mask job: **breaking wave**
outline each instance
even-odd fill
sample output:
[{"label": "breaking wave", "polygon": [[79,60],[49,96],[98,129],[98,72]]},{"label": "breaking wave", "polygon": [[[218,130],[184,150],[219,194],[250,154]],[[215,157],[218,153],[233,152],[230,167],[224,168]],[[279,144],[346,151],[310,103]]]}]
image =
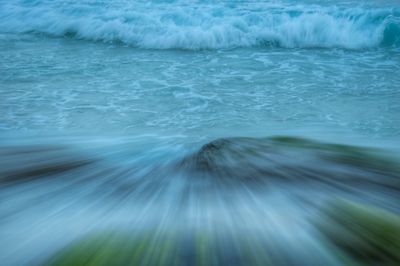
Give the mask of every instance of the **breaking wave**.
[{"label": "breaking wave", "polygon": [[79,39],[106,42],[118,42],[140,48],[159,49],[211,49],[268,46],[291,48],[335,48],[358,49],[400,45],[400,8],[294,6],[279,4],[220,3],[208,4],[202,3],[187,5],[179,3],[135,3],[123,1],[114,1],[110,3],[99,1],[23,1],[16,3],[0,3],[0,33],[33,33],[54,36],[69,36]]}]

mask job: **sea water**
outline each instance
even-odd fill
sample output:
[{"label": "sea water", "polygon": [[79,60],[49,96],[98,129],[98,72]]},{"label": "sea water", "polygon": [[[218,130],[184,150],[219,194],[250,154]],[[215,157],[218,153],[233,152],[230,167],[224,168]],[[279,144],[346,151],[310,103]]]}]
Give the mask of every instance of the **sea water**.
[{"label": "sea water", "polygon": [[[10,245],[0,248],[0,258],[6,265],[31,261],[42,262],[59,248],[97,227],[118,227],[139,228],[147,223],[164,228],[178,216],[195,228],[199,224],[216,231],[230,226],[236,230],[256,230],[282,244],[291,243],[293,254],[287,254],[278,248],[275,253],[290,258],[295,254],[305,261],[312,260],[298,243],[307,243],[307,250],[320,250],[318,258],[326,264],[339,264],[305,228],[307,211],[293,203],[291,189],[278,186],[269,195],[256,196],[246,190],[233,193],[233,205],[218,185],[211,185],[209,197],[195,189],[191,200],[182,202],[183,188],[195,186],[196,182],[185,177],[195,175],[184,167],[176,167],[177,162],[199,151],[201,146],[219,138],[244,137],[256,139],[275,136],[307,138],[324,142],[358,145],[398,151],[400,140],[400,3],[396,1],[171,1],[94,1],[0,0],[0,137],[3,179],[0,192],[0,238]],[[368,194],[376,196],[376,204],[395,211],[395,197],[376,188]],[[109,196],[116,187],[129,193],[117,203]],[[149,189],[148,195],[129,187],[133,182]],[[232,217],[253,221],[243,229]],[[246,162],[242,169],[249,168],[247,173],[260,168]],[[222,163],[237,162],[229,156]],[[361,193],[358,199],[373,200]],[[338,165],[325,165],[329,169],[339,169]],[[79,176],[83,186],[73,184]],[[16,184],[9,180],[23,176]],[[262,221],[269,221],[269,226],[263,227]],[[284,160],[274,157],[273,162]]]}]

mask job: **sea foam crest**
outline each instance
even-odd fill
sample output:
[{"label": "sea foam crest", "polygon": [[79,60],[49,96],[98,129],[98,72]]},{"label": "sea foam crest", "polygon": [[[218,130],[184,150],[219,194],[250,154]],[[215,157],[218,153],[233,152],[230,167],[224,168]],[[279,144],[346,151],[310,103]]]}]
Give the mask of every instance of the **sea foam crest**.
[{"label": "sea foam crest", "polygon": [[165,49],[177,48],[188,49],[210,49],[263,46],[267,45],[291,48],[310,48],[314,47],[327,48],[335,47],[353,49],[371,48],[381,46],[400,46],[400,8],[348,8],[311,6],[311,7],[275,5],[251,5],[201,4],[185,5],[176,3],[162,4],[145,4],[120,1],[109,3],[101,1],[80,2],[76,1],[43,1],[8,3],[0,4],[0,31],[10,33],[39,33],[54,36],[71,36],[81,39],[108,42],[120,42],[142,48]]}]

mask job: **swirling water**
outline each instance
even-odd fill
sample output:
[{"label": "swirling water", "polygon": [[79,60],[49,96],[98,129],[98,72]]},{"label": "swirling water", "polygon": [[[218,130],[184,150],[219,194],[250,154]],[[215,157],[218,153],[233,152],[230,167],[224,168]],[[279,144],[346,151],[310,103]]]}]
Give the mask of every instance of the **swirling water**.
[{"label": "swirling water", "polygon": [[[156,231],[155,240],[168,231],[183,230],[178,235],[198,230],[206,235],[215,235],[221,251],[208,264],[234,265],[232,260],[264,265],[267,261],[275,265],[343,264],[313,224],[321,217],[319,210],[335,198],[344,198],[398,213],[399,171],[396,166],[400,137],[400,4],[396,1],[160,1],[147,2],[90,0],[85,1],[0,1],[0,201],[0,239],[10,244],[0,250],[0,259],[7,265],[45,262],[72,241],[94,231]],[[247,234],[252,252],[244,256],[226,242],[240,243]],[[192,259],[194,251],[184,251],[187,264],[196,264]],[[327,143],[374,147],[370,149],[334,145]],[[266,138],[277,135],[297,136],[301,138]]]}]

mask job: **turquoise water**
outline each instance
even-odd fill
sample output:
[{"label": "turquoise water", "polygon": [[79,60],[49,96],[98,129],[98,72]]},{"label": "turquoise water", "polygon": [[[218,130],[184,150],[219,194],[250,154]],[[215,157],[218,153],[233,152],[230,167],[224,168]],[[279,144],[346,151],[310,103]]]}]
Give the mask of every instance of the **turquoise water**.
[{"label": "turquoise water", "polygon": [[[240,141],[220,163],[226,167],[238,164],[243,175],[266,173],[265,164],[274,168],[278,162],[291,162],[273,175],[316,177],[312,174],[339,177],[344,175],[369,176],[382,186],[369,186],[353,191],[357,185],[345,183],[343,190],[319,184],[312,188],[299,184],[266,186],[268,193],[259,193],[242,184],[233,192],[221,190],[221,183],[212,184],[204,197],[196,181],[184,178],[198,173],[185,163],[205,145],[218,138],[292,136],[336,143],[378,147],[396,152],[387,157],[395,158],[398,154],[400,139],[400,3],[395,1],[170,1],[27,1],[0,0],[0,164],[0,200],[8,203],[0,205],[0,238],[11,244],[0,250],[0,259],[7,266],[33,261],[39,263],[74,239],[94,229],[123,226],[132,229],[155,226],[162,231],[180,217],[185,229],[203,225],[212,232],[231,228],[272,239],[277,246],[291,245],[291,253],[273,246],[272,262],[290,265],[298,257],[305,263],[315,260],[326,265],[341,265],[315,234],[308,220],[316,210],[305,202],[341,196],[373,204],[398,213],[398,190],[393,191],[382,185],[387,177],[400,178],[395,170],[372,170],[370,158],[361,160],[363,167],[355,169],[328,161],[312,148],[298,154],[287,147],[281,155],[268,156],[264,143]],[[115,200],[112,195],[114,190],[130,191],[125,198]],[[218,177],[232,175],[232,171],[221,173],[218,162],[218,171],[204,174]],[[238,152],[253,163],[235,161]],[[337,155],[345,161],[353,160],[344,153]],[[259,158],[249,151],[263,150]],[[143,190],[128,189],[135,183]],[[329,153],[332,146],[320,146]],[[287,256],[286,263],[276,258]],[[186,187],[193,188],[194,192],[186,192]]]},{"label": "turquoise water", "polygon": [[183,2],[135,3],[123,1],[5,1],[0,4],[1,90],[2,94],[0,132],[82,131],[105,134],[134,134],[138,131],[149,133],[197,135],[222,134],[267,134],[284,130],[337,131],[370,137],[398,137],[400,132],[399,114],[400,54],[400,6],[394,2],[358,2],[329,3],[307,2],[294,4],[290,2],[198,2],[187,5]]}]

